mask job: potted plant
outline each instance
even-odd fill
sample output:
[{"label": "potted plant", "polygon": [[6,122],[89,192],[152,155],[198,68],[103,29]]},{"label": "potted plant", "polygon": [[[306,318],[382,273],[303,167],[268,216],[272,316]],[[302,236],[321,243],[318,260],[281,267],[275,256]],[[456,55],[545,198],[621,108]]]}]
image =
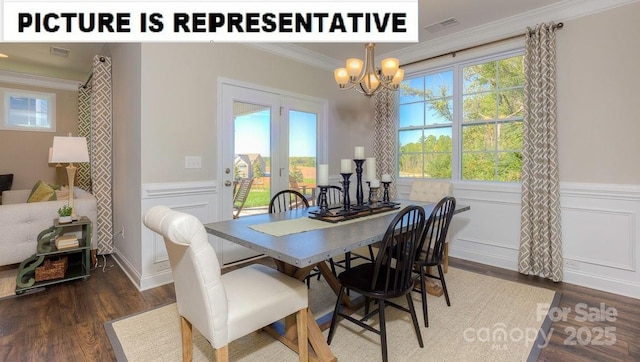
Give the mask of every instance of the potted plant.
[{"label": "potted plant", "polygon": [[59,223],[68,223],[72,221],[72,209],[69,205],[65,205],[58,209],[59,219]]}]

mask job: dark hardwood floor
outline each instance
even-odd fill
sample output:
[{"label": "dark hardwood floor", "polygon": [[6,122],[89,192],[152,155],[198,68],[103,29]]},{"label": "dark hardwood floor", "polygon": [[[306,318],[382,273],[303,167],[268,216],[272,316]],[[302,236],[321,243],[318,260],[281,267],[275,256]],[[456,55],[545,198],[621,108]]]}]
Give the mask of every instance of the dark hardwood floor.
[{"label": "dark hardwood floor", "polygon": [[[75,281],[56,285],[42,291],[0,301],[0,361],[111,361],[115,358],[102,323],[175,301],[173,283],[143,292],[138,291],[109,256],[106,260],[106,268],[101,265],[104,261],[100,256],[98,265],[88,281]],[[535,277],[525,276],[515,272],[457,259],[451,258],[451,266],[526,284],[548,288],[563,293],[558,307],[569,310],[564,319],[560,318],[551,325],[551,342],[540,352],[539,361],[640,361],[640,300],[602,292],[564,283],[555,283]],[[608,320],[600,311],[608,309]],[[589,320],[581,322],[582,316]],[[261,259],[265,263],[269,263],[268,259]],[[617,315],[611,316],[613,309]]]}]

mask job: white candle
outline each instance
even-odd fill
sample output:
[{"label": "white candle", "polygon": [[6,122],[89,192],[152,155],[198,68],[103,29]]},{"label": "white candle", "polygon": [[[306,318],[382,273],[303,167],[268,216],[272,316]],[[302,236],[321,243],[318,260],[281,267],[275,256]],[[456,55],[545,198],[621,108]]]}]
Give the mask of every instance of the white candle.
[{"label": "white candle", "polygon": [[381,180],[383,182],[391,182],[391,176],[388,174],[383,174]]},{"label": "white candle", "polygon": [[366,173],[367,177],[367,181],[371,181],[376,179],[376,159],[374,158],[367,158],[366,161],[366,167],[367,171]]},{"label": "white candle", "polygon": [[370,186],[368,187],[373,188],[379,188],[380,186],[380,180],[376,179],[372,179],[374,180],[368,181],[370,182]]},{"label": "white candle", "polygon": [[319,164],[318,167],[317,185],[322,186],[327,186],[329,185],[328,176],[328,164]]},{"label": "white candle", "polygon": [[354,158],[357,159],[365,159],[364,154],[364,147],[358,146],[359,147],[355,147]]},{"label": "white candle", "polygon": [[352,173],[352,169],[351,166],[352,160],[350,159],[342,159],[341,162],[341,173]]}]

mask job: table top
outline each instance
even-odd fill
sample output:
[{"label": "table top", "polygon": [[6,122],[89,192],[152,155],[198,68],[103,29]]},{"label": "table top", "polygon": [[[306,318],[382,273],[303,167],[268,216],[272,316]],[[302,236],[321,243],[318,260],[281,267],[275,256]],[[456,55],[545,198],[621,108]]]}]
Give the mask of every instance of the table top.
[{"label": "table top", "polygon": [[[317,209],[312,207],[305,209],[296,209],[281,213],[252,215],[229,220],[205,224],[205,228],[208,233],[225,239],[297,267],[303,267],[314,264],[376,242],[382,238],[389,224],[400,209],[378,214],[372,217],[356,219],[349,222],[331,223],[319,229],[277,236],[255,230],[251,226],[301,218],[308,218],[308,212]],[[428,216],[436,204],[414,201],[400,200],[402,208],[411,204],[422,206]],[[456,205],[455,214],[471,209],[466,205]],[[319,223],[325,223],[324,221],[314,220]]]}]

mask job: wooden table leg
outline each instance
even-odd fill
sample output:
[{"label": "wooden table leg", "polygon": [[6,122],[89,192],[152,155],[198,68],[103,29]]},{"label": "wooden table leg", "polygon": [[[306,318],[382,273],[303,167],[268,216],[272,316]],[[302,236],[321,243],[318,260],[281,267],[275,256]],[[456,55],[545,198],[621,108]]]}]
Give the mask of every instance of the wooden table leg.
[{"label": "wooden table leg", "polygon": [[[311,361],[322,362],[334,362],[338,360],[332,353],[312,312],[310,310],[307,314],[307,322],[308,340],[310,345],[309,356]],[[297,341],[297,325],[295,316],[289,316],[285,318],[284,334],[278,333],[271,325],[263,329],[291,349],[297,352],[298,348]],[[335,278],[324,261],[316,265],[312,265],[300,268],[275,260],[278,270],[299,280],[303,281],[312,269],[316,266],[322,271],[326,269],[323,275],[327,278],[325,274],[327,270],[331,276],[335,281]]]}]

